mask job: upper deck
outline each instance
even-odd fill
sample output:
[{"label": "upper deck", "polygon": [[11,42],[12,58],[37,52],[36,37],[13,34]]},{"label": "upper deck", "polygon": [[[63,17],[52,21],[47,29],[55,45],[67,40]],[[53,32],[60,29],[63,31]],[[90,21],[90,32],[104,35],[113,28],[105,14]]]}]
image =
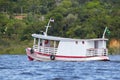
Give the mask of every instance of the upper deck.
[{"label": "upper deck", "polygon": [[61,41],[80,41],[84,40],[85,41],[97,41],[102,40],[103,41],[107,41],[109,39],[104,38],[100,38],[88,39],[78,39],[66,38],[61,37],[49,36],[38,34],[32,34],[32,37],[37,38],[50,40]]}]

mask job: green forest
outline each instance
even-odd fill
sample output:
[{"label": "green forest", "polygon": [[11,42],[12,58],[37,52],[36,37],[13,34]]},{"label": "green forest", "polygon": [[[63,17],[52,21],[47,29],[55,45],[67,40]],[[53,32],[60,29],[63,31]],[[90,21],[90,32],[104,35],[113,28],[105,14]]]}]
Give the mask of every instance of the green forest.
[{"label": "green forest", "polygon": [[[109,39],[108,44],[111,39],[119,40],[120,42],[120,0],[0,0],[0,54],[25,54],[25,48],[28,47],[32,47],[33,41],[33,37],[32,39],[31,34],[36,33],[41,33],[41,31],[45,31],[45,27],[50,18],[54,18],[54,23],[49,24],[53,27],[49,27],[48,35],[52,35],[56,36],[72,38],[78,38],[78,39],[82,38],[86,39],[87,38],[98,38],[102,37],[103,32],[106,26],[109,30],[110,31],[108,35],[107,33],[105,37]],[[110,53],[111,52],[114,51],[113,49],[110,49]],[[120,47],[117,49],[120,50]]]}]

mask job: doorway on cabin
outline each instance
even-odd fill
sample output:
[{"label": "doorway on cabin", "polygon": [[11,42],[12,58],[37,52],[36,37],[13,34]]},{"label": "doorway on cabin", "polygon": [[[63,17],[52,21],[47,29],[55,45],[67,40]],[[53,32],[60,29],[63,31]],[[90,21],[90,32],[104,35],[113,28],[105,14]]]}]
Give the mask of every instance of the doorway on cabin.
[{"label": "doorway on cabin", "polygon": [[94,48],[97,49],[98,47],[98,41],[94,41]]}]

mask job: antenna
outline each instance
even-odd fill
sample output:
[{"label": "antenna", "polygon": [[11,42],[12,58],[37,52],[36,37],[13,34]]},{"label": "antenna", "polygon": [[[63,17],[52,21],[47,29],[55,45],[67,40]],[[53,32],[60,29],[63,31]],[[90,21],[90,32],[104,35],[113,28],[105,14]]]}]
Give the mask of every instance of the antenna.
[{"label": "antenna", "polygon": [[50,18],[48,23],[46,27],[45,25],[46,28],[46,31],[44,33],[45,36],[47,36],[48,28],[51,27],[50,24],[50,22],[54,22],[54,19]]},{"label": "antenna", "polygon": [[105,34],[107,30],[107,26],[104,30],[104,32],[102,38],[105,38]]}]

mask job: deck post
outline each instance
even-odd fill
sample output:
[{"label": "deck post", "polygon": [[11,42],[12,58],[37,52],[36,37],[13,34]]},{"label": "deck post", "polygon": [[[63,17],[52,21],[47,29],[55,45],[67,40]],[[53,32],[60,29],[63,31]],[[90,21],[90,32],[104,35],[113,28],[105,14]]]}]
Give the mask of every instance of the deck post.
[{"label": "deck post", "polygon": [[55,40],[54,43],[54,54],[55,54],[56,42]]},{"label": "deck post", "polygon": [[33,47],[34,50],[36,43],[36,38],[34,38]]},{"label": "deck post", "polygon": [[103,41],[103,48],[105,48],[105,44],[103,39],[102,43]]},{"label": "deck post", "polygon": [[36,38],[34,38],[34,43],[33,43],[35,46],[36,42]]},{"label": "deck post", "polygon": [[42,40],[43,49],[43,53],[45,53],[45,40]]},{"label": "deck post", "polygon": [[38,51],[40,51],[40,38],[38,38]]}]

